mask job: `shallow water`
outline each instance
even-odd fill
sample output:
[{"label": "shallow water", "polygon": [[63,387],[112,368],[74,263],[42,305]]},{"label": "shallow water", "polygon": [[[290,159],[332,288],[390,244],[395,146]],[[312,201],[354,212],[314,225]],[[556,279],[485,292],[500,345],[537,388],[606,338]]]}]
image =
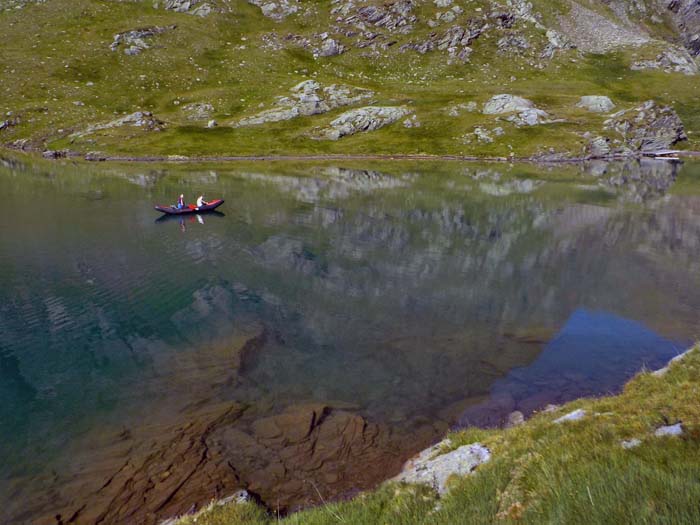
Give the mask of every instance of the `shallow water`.
[{"label": "shallow water", "polygon": [[[7,161],[0,168],[0,194],[3,198],[0,238],[0,474],[0,501],[7,523],[37,518],[31,502],[38,491],[65,483],[61,475],[46,478],[46,472],[70,470],[78,447],[83,463],[99,453],[95,431],[141,428],[156,417],[183,418],[187,407],[233,401],[248,405],[251,421],[309,402],[331,404],[410,437],[420,427],[422,440],[435,438],[450,425],[499,425],[511,410],[531,411],[580,396],[613,392],[641,367],[658,367],[697,338],[700,292],[700,164],[638,163],[555,167],[420,163],[333,165],[123,166],[52,164]],[[199,192],[227,200],[219,214],[160,220],[151,205],[172,202],[181,191],[192,201]],[[256,346],[232,373],[230,356],[218,360],[220,349],[253,336]]]}]

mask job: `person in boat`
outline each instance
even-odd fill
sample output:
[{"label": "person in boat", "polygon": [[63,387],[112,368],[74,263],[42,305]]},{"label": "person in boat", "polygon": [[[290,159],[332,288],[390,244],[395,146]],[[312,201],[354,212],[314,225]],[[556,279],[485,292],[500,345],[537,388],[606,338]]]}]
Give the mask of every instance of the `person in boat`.
[{"label": "person in boat", "polygon": [[200,207],[208,205],[210,203],[207,201],[205,201],[203,195],[201,195],[197,198],[196,205],[199,209]]},{"label": "person in boat", "polygon": [[185,207],[184,198],[184,194],[181,194],[179,197],[176,205],[177,209],[181,209]]}]

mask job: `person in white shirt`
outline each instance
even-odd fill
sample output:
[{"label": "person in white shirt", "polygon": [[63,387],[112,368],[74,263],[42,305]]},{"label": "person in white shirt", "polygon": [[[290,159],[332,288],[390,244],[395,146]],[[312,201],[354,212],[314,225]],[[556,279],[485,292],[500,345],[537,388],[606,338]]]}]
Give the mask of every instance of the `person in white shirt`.
[{"label": "person in white shirt", "polygon": [[198,208],[209,204],[206,200],[205,202],[203,195],[201,195],[197,198],[196,205]]}]

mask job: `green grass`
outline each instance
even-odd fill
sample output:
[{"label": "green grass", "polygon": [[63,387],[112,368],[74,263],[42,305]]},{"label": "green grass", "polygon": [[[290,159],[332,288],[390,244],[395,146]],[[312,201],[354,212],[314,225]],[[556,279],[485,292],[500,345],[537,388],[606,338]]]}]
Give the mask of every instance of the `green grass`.
[{"label": "green grass", "polygon": [[[52,0],[20,9],[0,11],[0,29],[5,37],[0,42],[0,112],[20,117],[21,124],[0,132],[0,145],[27,138],[38,148],[68,148],[83,152],[93,150],[130,155],[169,154],[194,155],[227,155],[345,153],[418,153],[493,156],[525,156],[554,149],[576,155],[582,151],[585,131],[600,133],[604,118],[574,108],[579,96],[587,94],[609,95],[622,109],[652,98],[675,107],[686,124],[691,140],[685,147],[700,149],[700,97],[696,79],[679,74],[629,70],[631,60],[656,53],[656,45],[599,56],[584,56],[575,51],[559,51],[551,62],[538,58],[546,39],[543,31],[528,23],[512,29],[496,29],[474,42],[471,64],[449,64],[444,50],[423,54],[399,51],[400,46],[488,13],[491,5],[486,1],[472,2],[454,23],[431,29],[425,22],[439,10],[429,1],[416,10],[420,20],[411,34],[395,36],[397,43],[377,57],[366,57],[364,49],[353,49],[338,57],[314,59],[310,49],[291,46],[276,52],[261,46],[263,34],[300,35],[314,42],[318,31],[332,29],[329,3],[318,2],[307,17],[289,17],[279,24],[263,17],[259,9],[242,0],[231,3],[232,11],[203,18],[153,8],[151,1],[103,2],[96,0]],[[372,103],[411,106],[423,127],[406,129],[399,122],[372,133],[354,135],[333,143],[310,140],[309,132],[336,117],[343,109],[320,115],[249,128],[225,128],[228,124],[270,106],[294,84],[311,77],[324,84],[345,83],[374,90]],[[448,117],[445,110],[450,105],[471,101],[481,104],[495,94],[507,92],[526,96],[557,118],[567,122],[522,129],[477,112]],[[151,133],[132,128],[108,130],[71,142],[70,133],[139,110],[150,110],[167,123],[165,132]],[[173,24],[178,28],[150,39],[151,48],[136,57],[108,50],[115,33],[141,27]],[[182,108],[189,102],[209,102],[216,108],[213,117],[223,126],[211,130],[187,120]],[[523,33],[533,46],[521,55],[503,57],[497,53],[497,38],[510,33]],[[475,127],[503,127],[507,134],[492,144],[464,143],[459,137],[472,134]],[[548,23],[556,23],[556,13],[566,13],[566,4],[536,2]],[[659,35],[668,31],[662,23]]]},{"label": "green grass", "polygon": [[[181,525],[271,524],[275,523],[300,524],[470,524],[513,523],[536,524],[596,524],[647,523],[688,524],[700,522],[700,411],[700,351],[696,350],[677,363],[662,378],[643,372],[628,383],[620,395],[596,399],[583,399],[570,403],[553,413],[539,413],[519,427],[505,430],[470,429],[450,435],[454,447],[479,441],[490,448],[493,456],[491,461],[479,467],[473,475],[452,481],[449,494],[440,500],[428,487],[389,483],[347,502],[333,503],[297,513],[282,519],[254,504],[217,506],[181,520]],[[684,434],[680,437],[653,437],[653,431],[664,423],[683,422]],[[556,425],[554,419],[577,408],[584,408],[588,414],[584,420]],[[643,444],[627,451],[620,446],[621,439],[640,438]]]}]

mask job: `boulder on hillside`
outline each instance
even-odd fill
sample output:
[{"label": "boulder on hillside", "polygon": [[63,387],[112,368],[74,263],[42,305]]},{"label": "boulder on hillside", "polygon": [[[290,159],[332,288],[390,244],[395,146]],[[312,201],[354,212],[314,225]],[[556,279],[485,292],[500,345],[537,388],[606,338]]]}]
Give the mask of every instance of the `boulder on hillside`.
[{"label": "boulder on hillside", "polygon": [[524,111],[535,107],[534,103],[527,99],[518,96],[507,94],[500,94],[492,97],[489,101],[484,104],[483,113],[491,115],[496,114],[504,114]]},{"label": "boulder on hillside", "polygon": [[492,97],[489,101],[484,104],[483,113],[489,115],[511,114],[505,119],[517,126],[532,126],[550,122],[548,114],[544,111],[535,107],[534,103],[527,99],[518,96],[507,94],[500,94]]},{"label": "boulder on hillside", "polygon": [[409,483],[429,485],[442,496],[448,491],[448,480],[454,476],[465,476],[471,473],[480,465],[489,461],[491,457],[490,450],[478,443],[462,446],[452,451],[439,455],[442,448],[451,445],[448,439],[423,451],[415,458],[406,463],[401,473],[392,480]]},{"label": "boulder on hillside", "polygon": [[653,60],[642,60],[634,62],[631,66],[632,70],[656,69],[669,73],[682,73],[686,75],[697,75],[699,71],[698,66],[692,56],[684,48],[669,48],[661,53]]},{"label": "boulder on hillside", "polygon": [[176,25],[168,26],[156,26],[126,31],[115,35],[110,47],[111,51],[116,51],[120,46],[124,48],[124,53],[128,55],[138,55],[144,50],[150,47],[148,40],[156,36],[176,28]]},{"label": "boulder on hillside", "polygon": [[345,112],[331,122],[328,127],[318,130],[312,138],[323,140],[337,140],[345,136],[352,135],[359,132],[373,131],[385,126],[393,123],[410,114],[411,110],[403,106],[398,107],[386,106],[369,106]]},{"label": "boulder on hillside", "polygon": [[669,106],[660,107],[651,99],[635,109],[620,111],[604,122],[605,129],[617,133],[618,137],[613,141],[620,145],[620,153],[651,153],[669,148],[679,142],[687,139],[682,122],[676,112]]},{"label": "boulder on hillside", "polygon": [[212,7],[207,3],[205,3],[200,0],[166,0],[164,5],[165,9],[177,12],[186,13],[202,17],[209,15],[212,11]]},{"label": "boulder on hillside", "polygon": [[299,10],[299,0],[248,0],[249,3],[255,5],[261,9],[263,15],[276,21],[280,22],[289,16],[295,13]]},{"label": "boulder on hillside", "polygon": [[602,113],[611,111],[616,105],[606,96],[582,96],[576,106],[576,107],[585,109],[591,112]]},{"label": "boulder on hillside", "polygon": [[287,97],[280,97],[273,108],[266,110],[252,116],[242,118],[236,125],[241,126],[256,125],[270,122],[286,121],[299,116],[309,116],[324,113],[340,107],[355,104],[374,95],[372,91],[366,89],[335,84],[324,87],[314,80],[308,80],[298,84],[290,90],[291,94]]}]

